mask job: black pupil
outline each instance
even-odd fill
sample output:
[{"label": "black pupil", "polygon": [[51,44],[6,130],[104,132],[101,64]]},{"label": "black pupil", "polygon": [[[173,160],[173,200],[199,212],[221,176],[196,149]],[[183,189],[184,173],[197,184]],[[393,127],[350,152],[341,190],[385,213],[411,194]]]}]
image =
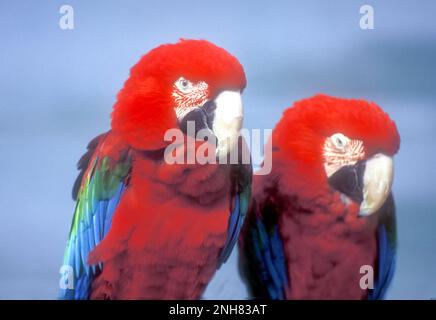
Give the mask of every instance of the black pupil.
[{"label": "black pupil", "polygon": [[185,87],[187,87],[188,83],[186,80],[183,80],[182,82],[182,86]]}]

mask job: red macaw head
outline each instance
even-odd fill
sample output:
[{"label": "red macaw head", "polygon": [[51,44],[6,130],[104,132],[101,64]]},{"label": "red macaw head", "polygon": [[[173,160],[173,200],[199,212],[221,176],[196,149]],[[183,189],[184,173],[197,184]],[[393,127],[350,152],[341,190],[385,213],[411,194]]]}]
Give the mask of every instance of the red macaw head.
[{"label": "red macaw head", "polygon": [[295,180],[300,192],[309,194],[315,190],[330,190],[339,191],[343,200],[347,202],[353,202],[360,205],[360,216],[369,215],[377,211],[383,204],[390,193],[393,179],[393,156],[399,150],[400,138],[395,124],[383,110],[374,103],[361,100],[334,98],[324,95],[318,95],[311,98],[300,101],[285,111],[283,117],[274,130],[272,138],[274,167],[277,163],[279,167],[286,167],[291,160],[294,165],[292,176],[286,178]]},{"label": "red macaw head", "polygon": [[229,150],[237,139],[242,124],[243,112],[242,107],[241,94],[246,85],[246,80],[243,68],[236,58],[223,49],[205,40],[182,40],[177,43],[162,45],[152,50],[141,58],[139,62],[131,69],[130,76],[119,93],[112,115],[112,129],[120,133],[132,147],[144,150],[155,150],[165,147],[169,142],[164,141],[165,132],[169,129],[179,128],[186,132],[188,120],[195,124],[195,133],[202,129],[210,130],[217,139],[217,151],[225,152]]}]

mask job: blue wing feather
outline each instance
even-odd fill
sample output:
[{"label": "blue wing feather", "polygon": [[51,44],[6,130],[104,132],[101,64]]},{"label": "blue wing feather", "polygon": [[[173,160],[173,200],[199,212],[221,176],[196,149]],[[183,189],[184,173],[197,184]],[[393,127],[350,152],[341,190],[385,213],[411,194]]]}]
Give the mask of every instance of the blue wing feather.
[{"label": "blue wing feather", "polygon": [[288,281],[286,273],[285,254],[284,256],[283,245],[279,234],[278,225],[274,225],[271,231],[268,232],[262,220],[257,217],[256,220],[256,228],[251,229],[252,235],[252,240],[254,251],[254,257],[257,263],[260,279],[267,291],[269,298],[275,300],[280,299],[284,299],[284,291],[286,286],[288,286]]},{"label": "blue wing feather", "polygon": [[379,299],[383,299],[393,277],[396,263],[396,249],[397,241],[396,234],[395,203],[392,193],[390,195],[379,212],[380,218],[379,225],[377,231],[378,250],[377,267],[377,277],[374,283],[374,290],[369,290],[368,299],[372,300]]},{"label": "blue wing feather", "polygon": [[[82,179],[87,179],[82,187],[78,188],[76,182],[73,194],[77,196],[77,203],[71,231],[65,252],[64,265],[70,266],[73,271],[73,288],[69,288],[61,289],[59,293],[59,299],[88,299],[90,294],[90,287],[94,278],[102,269],[102,264],[94,265],[88,265],[87,261],[89,253],[97,246],[106,235],[111,226],[113,214],[119,203],[125,189],[128,173],[130,169],[130,160],[126,158],[120,159],[120,163],[115,163],[113,167],[108,167],[107,162],[111,160],[107,158],[100,159],[97,157],[93,164],[87,164],[92,166],[89,171],[89,176],[85,177],[82,172],[79,176]],[[90,157],[84,157],[89,161]],[[80,164],[83,170],[83,164]],[[97,164],[101,164],[99,168]]]},{"label": "blue wing feather", "polygon": [[218,268],[226,261],[230,255],[233,248],[238,238],[239,233],[241,229],[242,223],[244,217],[241,217],[239,202],[239,194],[235,199],[235,207],[231,214],[230,213],[229,221],[227,238],[219,258]]},{"label": "blue wing feather", "polygon": [[105,236],[110,228],[113,214],[118,204],[125,189],[125,183],[120,183],[119,189],[111,199],[100,200],[94,211],[89,213],[89,217],[87,226],[82,220],[75,239],[70,239],[67,249],[67,257],[64,263],[74,267],[74,289],[60,289],[59,299],[87,299],[89,296],[89,291],[93,278],[101,269],[101,265],[91,266],[87,265],[87,258],[89,254],[94,248]]},{"label": "blue wing feather", "polygon": [[217,268],[219,269],[223,263],[225,263],[229,257],[238,239],[248,210],[248,206],[251,199],[251,184],[252,168],[250,164],[246,166],[237,166],[238,170],[241,170],[236,176],[238,180],[232,182],[238,186],[238,192],[233,196],[234,207],[229,216],[228,228],[226,241],[218,259],[218,264]]},{"label": "blue wing feather", "polygon": [[395,249],[388,240],[387,232],[385,227],[382,223],[378,228],[378,275],[376,280],[374,284],[374,289],[369,291],[368,300],[374,300],[383,299],[384,296],[393,276],[395,268]]}]

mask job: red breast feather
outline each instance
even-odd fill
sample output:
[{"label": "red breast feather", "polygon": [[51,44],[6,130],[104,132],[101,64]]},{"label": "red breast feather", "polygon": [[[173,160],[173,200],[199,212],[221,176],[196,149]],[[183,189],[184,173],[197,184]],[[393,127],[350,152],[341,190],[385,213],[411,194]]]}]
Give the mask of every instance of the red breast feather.
[{"label": "red breast feather", "polygon": [[216,270],[219,253],[226,239],[230,190],[227,167],[219,165],[180,165],[170,166],[147,159],[139,153],[133,153],[133,161],[134,165],[129,185],[114,216],[112,227],[104,240],[90,255],[90,262],[103,262],[104,266],[102,273],[93,284],[92,298],[97,299],[105,298],[120,299],[198,299]]}]

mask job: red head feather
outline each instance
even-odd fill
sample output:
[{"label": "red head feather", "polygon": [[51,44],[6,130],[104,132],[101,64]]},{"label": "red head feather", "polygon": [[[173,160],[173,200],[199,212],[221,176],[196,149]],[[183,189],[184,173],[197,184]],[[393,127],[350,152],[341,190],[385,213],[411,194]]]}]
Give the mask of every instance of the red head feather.
[{"label": "red head feather", "polygon": [[[395,124],[385,112],[374,103],[362,100],[337,98],[324,95],[317,95],[297,102],[293,106],[285,111],[282,118],[275,128],[272,136],[273,152],[273,170],[279,170],[281,175],[287,177],[285,182],[288,186],[293,185],[292,190],[306,191],[312,194],[317,191],[321,191],[327,189],[327,178],[323,166],[323,146],[326,138],[336,133],[341,133],[352,139],[362,140],[366,159],[377,153],[383,153],[387,155],[393,155],[399,150],[400,138]],[[289,163],[294,163],[293,167],[289,168]],[[304,185],[311,186],[304,189]]]},{"label": "red head feather", "polygon": [[183,77],[193,82],[204,81],[208,84],[208,99],[214,98],[221,90],[242,90],[246,84],[246,80],[243,68],[236,58],[223,49],[205,40],[182,40],[175,44],[168,44],[162,45],[152,50],[141,58],[139,62],[131,69],[130,76],[123,88],[119,93],[112,115],[112,129],[120,133],[131,146],[140,149],[157,149],[166,146],[163,138],[166,130],[177,127],[177,119],[173,108],[174,103],[171,95],[173,84],[178,78]]}]

